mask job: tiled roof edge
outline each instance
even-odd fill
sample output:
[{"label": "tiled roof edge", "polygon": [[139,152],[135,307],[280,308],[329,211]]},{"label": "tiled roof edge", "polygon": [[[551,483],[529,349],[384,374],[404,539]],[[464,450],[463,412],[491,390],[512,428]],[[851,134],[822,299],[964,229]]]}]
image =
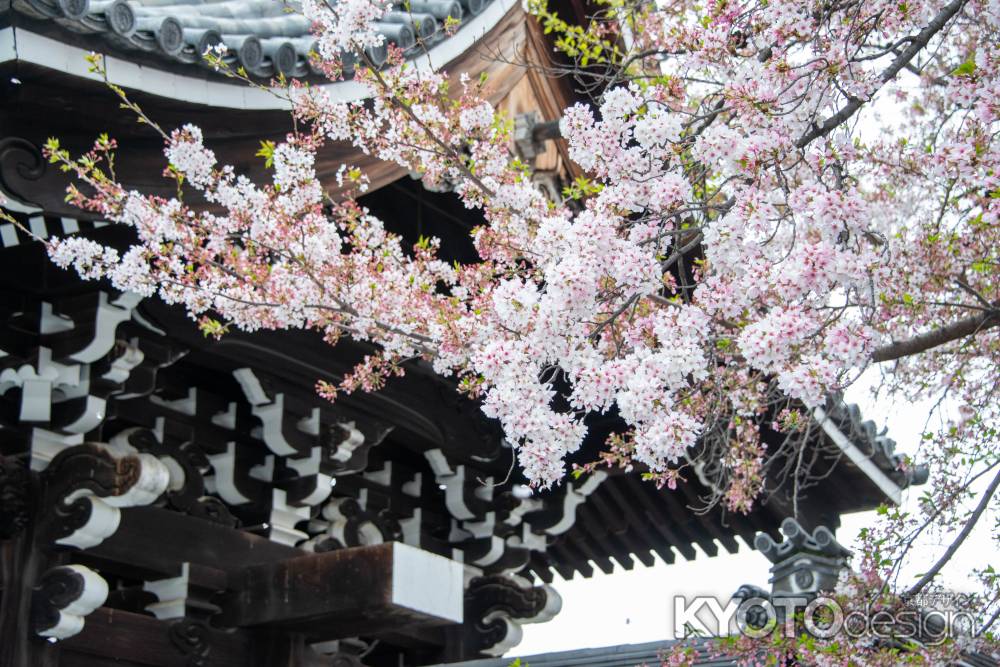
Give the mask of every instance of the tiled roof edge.
[{"label": "tiled roof edge", "polygon": [[[123,87],[190,103],[220,108],[247,110],[275,110],[289,108],[287,100],[266,90],[212,76],[199,65],[172,64],[163,58],[164,68],[149,65],[149,52],[144,52],[142,62],[129,60],[129,53],[112,47],[104,57],[105,65],[110,82]],[[38,25],[49,28],[42,19],[29,19],[22,22],[29,25],[0,28],[0,62],[15,59],[84,78],[99,80],[98,75],[90,72],[85,57],[91,50],[57,38],[65,26],[51,18],[52,26],[58,26],[58,30],[39,30]],[[467,51],[481,38],[496,27],[516,4],[518,0],[489,0],[479,14],[465,17],[462,27],[453,35],[440,40],[427,51],[413,58],[411,62],[418,72],[441,68]],[[314,84],[325,89],[333,102],[363,99],[369,95],[368,89],[354,80]],[[17,45],[17,50],[2,48],[7,43]],[[29,0],[13,0],[21,4]],[[11,16],[23,16],[18,12]]]},{"label": "tiled roof edge", "polygon": [[[229,47],[224,59],[232,68],[241,67],[252,76],[265,80],[280,75],[290,78],[320,77],[309,56],[315,49],[315,40],[311,34],[309,22],[297,9],[298,3],[279,0],[12,0],[12,8],[18,13],[85,37],[99,37],[112,53],[127,60],[130,53],[155,56],[165,68],[208,67],[202,56],[208,48],[220,44]],[[376,25],[388,43],[393,43],[415,56],[449,38],[443,27],[448,19],[465,23],[485,10],[492,0],[411,0],[408,11],[400,4]],[[370,49],[369,57],[377,63],[385,62],[386,47]]]}]

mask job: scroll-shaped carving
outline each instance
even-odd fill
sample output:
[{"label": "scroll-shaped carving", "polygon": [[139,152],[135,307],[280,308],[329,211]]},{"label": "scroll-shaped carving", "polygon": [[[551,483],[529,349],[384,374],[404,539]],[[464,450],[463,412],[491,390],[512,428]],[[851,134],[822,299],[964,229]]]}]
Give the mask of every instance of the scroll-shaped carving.
[{"label": "scroll-shaped carving", "polygon": [[[140,345],[138,337],[126,342],[117,338],[119,328],[129,319],[140,297],[129,292],[116,297],[102,291],[89,294],[31,303],[19,314],[8,319],[4,324],[11,329],[3,342],[5,353],[0,360],[0,394],[7,403],[16,405],[19,422],[32,425],[31,467],[36,470],[44,469],[55,455],[66,446],[81,443],[83,436],[99,426],[114,407],[113,399],[131,396],[125,386],[134,371],[159,364],[163,361],[153,353],[148,360],[143,349],[157,350],[156,346]],[[58,442],[74,436],[76,441]]]},{"label": "scroll-shaped carving", "polygon": [[168,636],[171,643],[186,659],[186,666],[191,667],[204,667],[209,664],[209,656],[211,648],[210,637],[210,631],[207,625],[201,622],[184,619],[171,624],[168,632]]},{"label": "scroll-shaped carving", "polygon": [[543,622],[551,619],[561,609],[561,598],[550,586],[533,586],[521,577],[514,576],[492,575],[474,578],[469,582],[465,595],[464,628],[466,649],[471,653],[499,656],[518,644],[522,637],[521,624]]},{"label": "scroll-shaped carving", "polygon": [[46,169],[46,162],[37,146],[29,141],[16,137],[5,137],[0,140],[0,190],[26,203],[31,201],[22,184],[26,181],[37,181],[44,176]]},{"label": "scroll-shaped carving", "polygon": [[168,441],[161,442],[153,432],[144,428],[130,428],[116,435],[111,441],[144,453],[152,454],[167,467],[170,478],[164,497],[170,507],[194,516],[230,527],[239,526],[239,520],[233,516],[224,503],[213,497],[207,496],[202,469],[210,468],[211,462],[197,446],[189,442],[178,445]]},{"label": "scroll-shaped carving", "polygon": [[473,565],[490,574],[515,573],[527,566],[532,551],[545,551],[551,538],[565,533],[574,525],[578,509],[608,476],[604,471],[598,471],[576,484],[568,483],[537,497],[533,497],[529,488],[518,486],[510,489],[494,484],[493,478],[479,471],[472,464],[452,463],[441,448],[424,451],[424,456],[434,475],[434,479],[444,496],[444,504],[453,520],[447,541],[454,547],[463,550],[465,563]]},{"label": "scroll-shaped carving", "polygon": [[25,462],[17,458],[0,456],[0,506],[3,510],[0,514],[0,539],[8,539],[12,538],[21,532],[30,520],[32,496],[30,490],[31,480],[29,471]]},{"label": "scroll-shaped carving", "polygon": [[50,538],[58,544],[84,549],[98,545],[117,530],[120,520],[120,508],[150,504],[166,490],[170,477],[168,469],[154,456],[142,453],[117,456],[109,448],[95,444],[85,444],[71,447],[59,453],[43,473],[45,502],[52,508],[46,527]]},{"label": "scroll-shaped carving", "polygon": [[83,629],[85,617],[104,603],[108,595],[108,586],[105,580],[93,571],[83,565],[71,565],[52,568],[43,575],[32,596],[31,621],[33,631],[39,636],[63,639],[76,635]]},{"label": "scroll-shaped carving", "polygon": [[259,436],[274,455],[281,457],[308,458],[313,456],[314,449],[318,448],[320,465],[325,473],[338,475],[357,472],[366,469],[369,451],[380,443],[393,428],[375,419],[355,417],[341,409],[323,411],[282,392],[268,389],[269,383],[266,378],[262,380],[254,369],[247,367],[233,371],[253,414],[260,422]]}]

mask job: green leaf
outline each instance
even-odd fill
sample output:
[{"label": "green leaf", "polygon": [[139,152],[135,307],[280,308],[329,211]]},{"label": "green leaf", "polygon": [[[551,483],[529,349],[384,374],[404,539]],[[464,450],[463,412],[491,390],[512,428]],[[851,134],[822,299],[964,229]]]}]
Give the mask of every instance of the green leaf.
[{"label": "green leaf", "polygon": [[970,76],[976,71],[976,63],[971,59],[964,62],[955,69],[952,73],[953,76]]},{"label": "green leaf", "polygon": [[260,142],[261,148],[257,151],[256,156],[265,158],[265,167],[270,169],[273,165],[273,159],[275,148],[275,142],[268,140],[264,140]]}]

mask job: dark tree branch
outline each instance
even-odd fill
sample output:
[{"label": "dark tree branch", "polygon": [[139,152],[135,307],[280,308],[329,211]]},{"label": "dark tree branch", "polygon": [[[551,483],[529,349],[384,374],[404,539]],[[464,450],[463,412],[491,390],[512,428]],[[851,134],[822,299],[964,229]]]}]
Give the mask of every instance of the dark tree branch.
[{"label": "dark tree branch", "polygon": [[[995,310],[981,314],[962,319],[939,329],[915,336],[909,339],[892,343],[879,348],[872,354],[872,361],[877,363],[914,355],[945,344],[1000,325],[1000,311]],[[995,309],[1000,304],[994,304]]]},{"label": "dark tree branch", "polygon": [[909,600],[919,593],[925,586],[929,584],[956,552],[968,536],[988,506],[991,499],[1000,484],[1000,472],[998,472],[985,492],[979,503],[965,524],[962,530],[938,561],[924,574],[918,582],[901,596],[905,600]]},{"label": "dark tree branch", "polygon": [[977,631],[974,636],[979,637],[983,635],[1000,617],[1000,607],[990,616]]},{"label": "dark tree branch", "polygon": [[[952,0],[911,41],[909,46],[899,54],[879,77],[883,85],[895,77],[902,69],[906,67],[921,50],[926,47],[931,38],[943,29],[946,24],[961,10],[968,0]],[[850,118],[866,102],[860,98],[850,97],[848,103],[836,113],[817,126],[805,133],[796,143],[796,147],[801,149],[817,138],[823,137]]]}]

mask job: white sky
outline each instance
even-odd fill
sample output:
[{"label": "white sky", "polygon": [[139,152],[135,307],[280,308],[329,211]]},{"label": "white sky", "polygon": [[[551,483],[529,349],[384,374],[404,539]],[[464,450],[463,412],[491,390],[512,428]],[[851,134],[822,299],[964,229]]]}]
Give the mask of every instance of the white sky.
[{"label": "white sky", "polygon": [[[558,580],[553,584],[564,600],[562,611],[548,623],[524,626],[524,639],[508,654],[513,657],[557,651],[652,641],[672,638],[671,596],[715,595],[724,601],[742,584],[753,584],[767,588],[769,562],[759,553],[743,548],[738,554],[710,558],[701,553],[695,561],[668,565],[657,559],[655,566],[647,568],[638,563],[633,571],[616,570],[611,576],[597,571],[591,579]],[[847,392],[847,401],[860,404],[864,417],[889,428],[888,435],[897,441],[897,451],[914,452],[931,404],[875,404],[867,391],[876,376],[871,372]],[[990,539],[991,516],[984,516],[976,530],[948,566],[954,574],[943,581],[957,590],[974,591],[974,585],[957,575],[990,563],[999,566],[996,550]],[[840,541],[850,547],[860,528],[873,521],[873,512],[842,517],[843,526],[836,532]],[[924,561],[912,563],[906,570],[911,577],[917,576],[940,551],[924,550]],[[907,492],[904,504],[911,507],[921,488]]]}]

